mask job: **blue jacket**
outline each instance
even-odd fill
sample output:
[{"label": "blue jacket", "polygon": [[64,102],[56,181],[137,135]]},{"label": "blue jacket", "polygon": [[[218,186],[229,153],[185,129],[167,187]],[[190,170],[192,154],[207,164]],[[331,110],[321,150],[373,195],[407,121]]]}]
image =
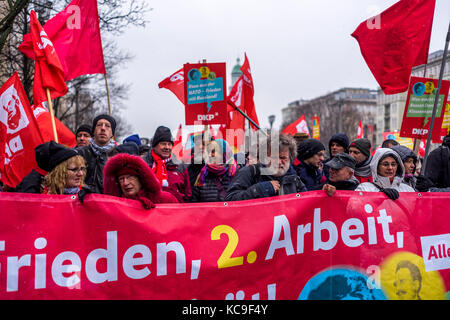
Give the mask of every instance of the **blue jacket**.
[{"label": "blue jacket", "polygon": [[306,187],[307,191],[321,189],[320,186],[324,184],[326,180],[326,178],[323,173],[323,171],[303,162],[302,160],[296,160],[295,170],[302,181]]}]

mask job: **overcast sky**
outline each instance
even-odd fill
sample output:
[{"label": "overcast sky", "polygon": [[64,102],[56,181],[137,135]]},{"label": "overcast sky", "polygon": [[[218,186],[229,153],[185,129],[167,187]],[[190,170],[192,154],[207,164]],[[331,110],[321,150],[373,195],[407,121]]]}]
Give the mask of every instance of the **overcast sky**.
[{"label": "overcast sky", "polygon": [[[261,126],[268,127],[268,116],[272,114],[276,116],[274,128],[279,128],[281,124],[281,109],[294,100],[314,98],[343,87],[362,87],[376,89],[377,84],[361,55],[357,41],[350,35],[362,21],[383,11],[396,2],[395,0],[226,0],[155,0],[148,3],[153,10],[149,12],[147,18],[149,22],[145,28],[130,28],[118,40],[120,47],[128,50],[136,58],[118,75],[121,81],[131,84],[127,110],[124,115],[133,128],[141,137],[151,137],[158,125],[165,125],[176,131],[180,123],[184,124],[184,107],[168,89],[158,89],[158,83],[182,67],[184,63],[195,63],[205,58],[208,62],[227,62],[227,88],[231,83],[231,71],[238,57],[243,61],[245,51],[251,66],[255,89],[255,104]],[[436,0],[436,6],[429,53],[443,49],[450,16],[450,0]]]}]

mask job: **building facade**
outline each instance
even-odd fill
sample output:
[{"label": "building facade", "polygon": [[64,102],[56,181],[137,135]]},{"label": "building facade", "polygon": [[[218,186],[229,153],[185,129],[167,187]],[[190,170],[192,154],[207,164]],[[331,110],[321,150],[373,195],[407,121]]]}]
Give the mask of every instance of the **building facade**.
[{"label": "building facade", "polygon": [[[376,122],[377,126],[376,143],[381,144],[383,140],[382,132],[400,131],[404,112],[406,104],[407,91],[402,93],[390,95],[385,95],[381,89],[378,89],[377,94],[377,109]],[[412,69],[411,76],[433,78],[438,79],[444,51],[440,50],[429,54],[428,59],[428,64],[415,67]],[[450,80],[450,56],[447,56],[443,78],[445,80]]]},{"label": "building facade", "polygon": [[346,133],[350,140],[356,139],[359,122],[363,123],[364,134],[369,140],[373,141],[376,128],[376,117],[377,91],[365,88],[355,88],[345,87],[322,96],[308,100],[301,99],[288,104],[288,107],[282,109],[282,123],[281,130],[304,114],[311,134],[312,132],[312,117],[316,115],[320,117],[320,139],[326,146],[333,133],[342,132]]}]

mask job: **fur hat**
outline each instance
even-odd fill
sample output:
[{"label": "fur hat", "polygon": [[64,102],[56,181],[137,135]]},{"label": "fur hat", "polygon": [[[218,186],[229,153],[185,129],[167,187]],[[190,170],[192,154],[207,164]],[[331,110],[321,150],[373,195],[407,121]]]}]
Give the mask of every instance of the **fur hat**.
[{"label": "fur hat", "polygon": [[107,162],[104,168],[103,175],[104,193],[109,195],[120,196],[121,194],[120,187],[117,182],[118,176],[123,172],[124,168],[131,170],[136,173],[144,189],[149,192],[159,193],[161,189],[161,185],[154,173],[143,159],[138,156],[125,153],[120,153],[110,158]]},{"label": "fur hat", "polygon": [[95,132],[95,128],[97,123],[100,119],[104,119],[108,121],[111,125],[111,127],[113,135],[115,134],[116,126],[116,122],[114,118],[106,114],[102,114],[97,116],[96,116],[93,121],[92,129],[92,133]]}]

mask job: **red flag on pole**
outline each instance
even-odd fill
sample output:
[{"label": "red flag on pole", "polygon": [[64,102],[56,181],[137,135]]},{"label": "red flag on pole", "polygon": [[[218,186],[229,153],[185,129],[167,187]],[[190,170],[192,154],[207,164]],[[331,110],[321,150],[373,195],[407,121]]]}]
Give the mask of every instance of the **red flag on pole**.
[{"label": "red flag on pole", "polygon": [[36,165],[34,148],[38,145],[44,142],[40,132],[21,82],[16,71],[12,77],[8,79],[0,89],[0,180],[8,186],[15,188],[22,180]]},{"label": "red flag on pole", "polygon": [[[36,106],[30,106],[36,119],[39,130],[43,138],[43,142],[54,140],[51,121],[51,117],[50,113],[46,107],[42,104]],[[54,117],[59,143],[68,147],[71,148],[75,147],[76,143],[76,137],[74,133],[61,122],[58,118]]]},{"label": "red flag on pole", "polygon": [[310,135],[309,131],[305,117],[304,113],[301,117],[300,117],[295,121],[283,129],[282,132],[284,134],[289,134],[293,136],[296,133],[306,133]]},{"label": "red flag on pole", "polygon": [[364,133],[363,128],[362,121],[360,121],[358,127],[357,135],[357,139],[363,138],[364,137]]},{"label": "red flag on pole", "polygon": [[379,15],[362,22],[352,34],[359,44],[362,55],[375,78],[385,94],[393,94],[403,92],[407,90],[412,67],[427,63],[428,55],[435,4],[435,0],[400,0]]},{"label": "red flag on pole", "polygon": [[[241,67],[241,71],[243,72],[242,79],[243,77],[243,93],[244,101],[243,105],[244,105],[243,111],[259,126],[259,123],[256,111],[253,96],[254,98],[254,89],[253,78],[252,78],[250,65],[246,53],[244,63]],[[257,130],[257,128],[251,123],[252,130]]]},{"label": "red flag on pole", "polygon": [[[51,19],[47,21],[43,28],[45,31],[57,52],[59,58],[65,75],[64,80],[68,81],[81,75],[90,74],[106,74],[101,39],[97,2],[96,0],[73,0],[66,8]],[[19,46],[19,50],[30,58],[34,60],[35,56],[32,43],[31,34],[26,34],[23,39],[23,43]]]},{"label": "red flag on pole", "polygon": [[36,12],[32,10],[30,14],[30,31],[33,49],[35,56],[35,70],[33,88],[33,99],[34,105],[38,105],[42,102],[47,100],[46,89],[49,88],[51,100],[66,94],[68,89],[64,81],[64,72],[55,49],[52,43],[37,19]]},{"label": "red flag on pole", "polygon": [[180,101],[184,105],[185,101],[184,90],[184,70],[182,67],[181,69],[177,71],[170,76],[166,78],[163,80],[158,84],[159,88],[164,88],[170,90]]}]

